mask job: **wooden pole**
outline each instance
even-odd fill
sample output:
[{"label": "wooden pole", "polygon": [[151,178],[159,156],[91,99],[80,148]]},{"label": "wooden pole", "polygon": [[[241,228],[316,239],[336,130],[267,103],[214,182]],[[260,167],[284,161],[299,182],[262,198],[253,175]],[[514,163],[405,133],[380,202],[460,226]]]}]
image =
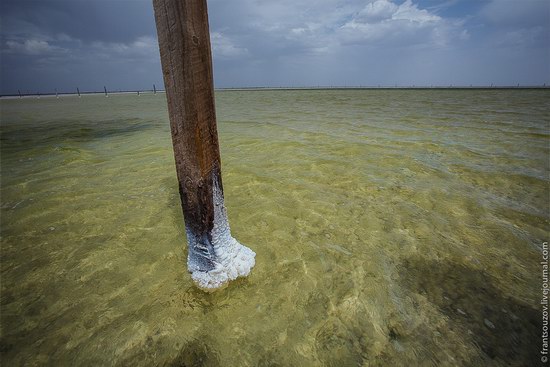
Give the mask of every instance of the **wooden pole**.
[{"label": "wooden pole", "polygon": [[154,83],[153,85],[153,91],[155,95],[156,93],[156,87]]},{"label": "wooden pole", "polygon": [[77,88],[77,93],[80,98],[81,96],[78,86]]},{"label": "wooden pole", "polygon": [[105,97],[109,97],[108,96],[107,90],[105,85],[104,87],[104,91]]},{"label": "wooden pole", "polygon": [[215,111],[211,51],[206,0],[153,0],[161,61],[164,79],[179,188],[185,222],[188,245],[188,269],[197,285],[201,288],[209,290],[215,289],[240,276],[247,276],[255,263],[255,252],[240,244],[231,236],[224,202]]}]

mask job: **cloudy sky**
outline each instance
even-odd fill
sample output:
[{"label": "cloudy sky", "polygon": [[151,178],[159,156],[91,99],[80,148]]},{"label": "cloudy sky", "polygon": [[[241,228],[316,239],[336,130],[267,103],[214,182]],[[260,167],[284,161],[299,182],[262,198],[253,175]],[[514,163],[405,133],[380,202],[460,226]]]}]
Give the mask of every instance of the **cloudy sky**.
[{"label": "cloudy sky", "polygon": [[[451,85],[533,85],[550,84],[550,0],[249,0],[208,0],[216,87],[267,86]],[[153,83],[161,88],[162,79],[152,5],[150,0],[3,0],[0,4],[0,61],[1,93],[31,92],[74,91],[77,86],[82,90],[102,90],[105,84],[110,90],[131,89],[151,89]]]}]

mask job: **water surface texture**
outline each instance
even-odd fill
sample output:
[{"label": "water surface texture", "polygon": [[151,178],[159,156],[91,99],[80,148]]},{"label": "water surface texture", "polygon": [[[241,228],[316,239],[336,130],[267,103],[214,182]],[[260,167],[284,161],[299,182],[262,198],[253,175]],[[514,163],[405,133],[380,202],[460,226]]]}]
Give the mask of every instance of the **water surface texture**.
[{"label": "water surface texture", "polygon": [[164,94],[94,96],[1,100],[1,357],[3,365],[132,366],[523,366],[540,364],[541,330],[541,246],[549,234],[550,156],[550,91],[544,90],[315,90],[311,91],[221,91],[216,94],[226,204],[234,237],[257,252],[256,265],[249,277],[234,282],[224,290],[209,295],[196,288],[186,270],[187,251]]}]

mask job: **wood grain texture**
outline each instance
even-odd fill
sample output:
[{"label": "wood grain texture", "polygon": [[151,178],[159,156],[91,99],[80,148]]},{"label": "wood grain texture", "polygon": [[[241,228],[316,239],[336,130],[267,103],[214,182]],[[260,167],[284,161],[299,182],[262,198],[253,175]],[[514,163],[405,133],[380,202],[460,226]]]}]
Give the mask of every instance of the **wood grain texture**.
[{"label": "wood grain texture", "polygon": [[200,237],[209,236],[213,226],[214,212],[212,194],[214,177],[221,183],[220,158],[216,122],[211,51],[206,0],[153,0],[163,75],[165,85],[179,188],[187,229]]}]

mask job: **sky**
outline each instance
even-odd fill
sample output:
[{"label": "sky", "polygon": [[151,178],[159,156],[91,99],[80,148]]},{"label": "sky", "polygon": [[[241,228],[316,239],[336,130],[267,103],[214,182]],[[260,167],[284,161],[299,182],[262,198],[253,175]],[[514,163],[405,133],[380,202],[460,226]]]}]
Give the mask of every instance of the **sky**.
[{"label": "sky", "polygon": [[[208,0],[215,86],[219,88],[236,87],[364,86],[535,85],[550,84],[550,0],[241,0]],[[110,90],[151,90],[153,83],[161,90],[163,85],[152,3],[148,0],[1,0],[0,8],[0,94],[21,93],[75,92],[77,86],[82,91],[101,91],[104,85]]]}]

